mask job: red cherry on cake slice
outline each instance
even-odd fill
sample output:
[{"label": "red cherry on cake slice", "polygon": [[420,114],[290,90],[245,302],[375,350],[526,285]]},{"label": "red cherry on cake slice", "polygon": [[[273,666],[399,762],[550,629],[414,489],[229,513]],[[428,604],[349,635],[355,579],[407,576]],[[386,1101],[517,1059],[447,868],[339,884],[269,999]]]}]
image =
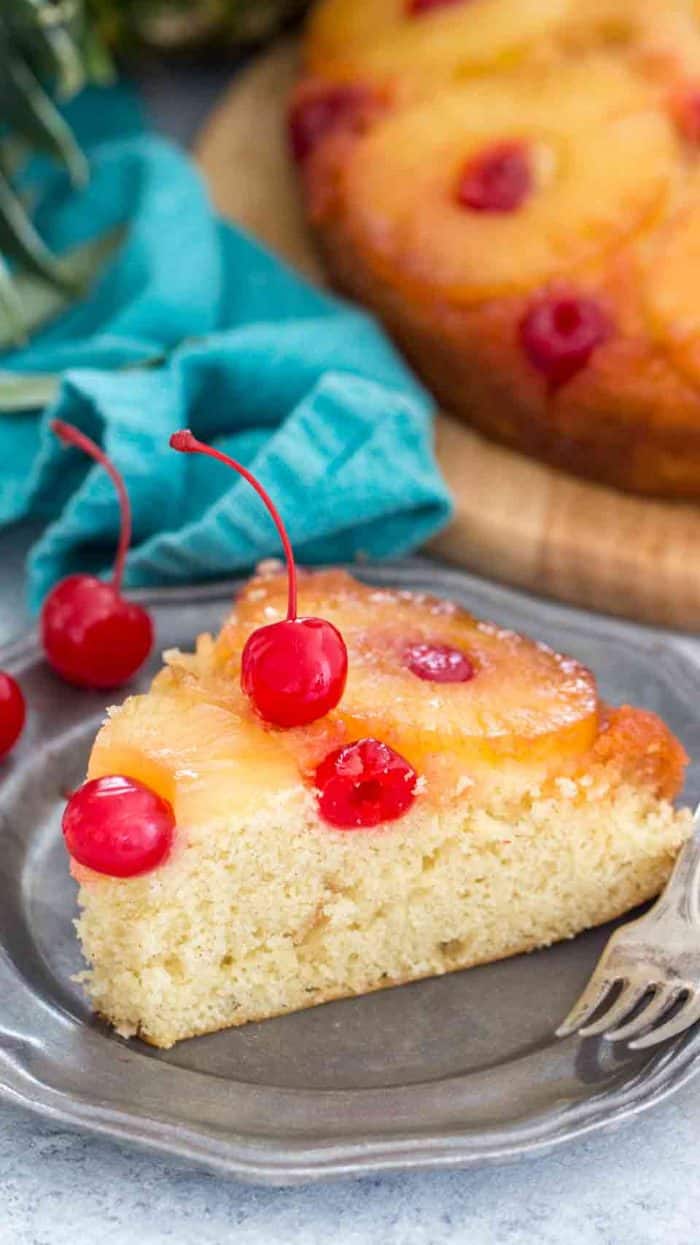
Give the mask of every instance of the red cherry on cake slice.
[{"label": "red cherry on cake slice", "polygon": [[486,213],[507,213],[517,210],[531,193],[533,186],[533,176],[527,147],[520,142],[500,143],[481,152],[469,160],[461,172],[456,193],[458,203],[469,210]]},{"label": "red cherry on cake slice", "polygon": [[280,516],[270,497],[256,478],[237,461],[196,439],[189,430],[176,432],[170,439],[171,447],[181,452],[205,454],[233,468],[252,486],[264,502],[280,536],[286,559],[288,576],[287,619],[258,628],[248,637],[241,658],[241,685],[260,717],[268,724],[286,728],[306,725],[324,716],[337,705],[343,695],[347,674],[347,650],[341,634],[329,621],[314,617],[297,617],[297,583],[295,559],[289,538]]},{"label": "red cherry on cake slice", "polygon": [[0,671],[0,759],[8,754],[20,737],[25,722],[26,712],[24,697],[18,684],[14,678],[5,672]]},{"label": "red cherry on cake slice", "polygon": [[71,425],[55,419],[50,427],[61,440],[82,450],[105,468],[116,488],[120,504],[121,528],[112,581],[108,584],[91,575],[76,574],[67,577],[55,586],[44,601],[40,622],[43,647],[48,662],[61,677],[78,686],[96,689],[115,688],[128,681],[147,659],[153,644],[153,626],[150,616],[143,608],[126,600],[121,593],[124,564],[131,537],[131,515],[128,495],[121,475],[101,449],[93,441]]},{"label": "red cherry on cake slice", "polygon": [[611,327],[607,316],[596,299],[577,293],[553,293],[541,296],[529,307],[519,325],[520,342],[531,364],[545,376],[553,389],[563,385],[587,364],[593,351],[610,336]]},{"label": "red cherry on cake slice", "polygon": [[242,687],[264,720],[278,726],[289,727],[305,725],[323,716],[337,705],[342,695],[347,671],[347,655],[342,637],[332,624],[319,618],[294,618],[266,626],[252,633],[247,642],[242,659]]},{"label": "red cherry on cake slice", "polygon": [[148,787],[134,779],[119,775],[111,775],[87,781],[70,799],[63,814],[62,829],[67,849],[74,860],[92,870],[113,877],[126,878],[149,872],[164,862],[170,851],[174,835],[175,819],[171,804]]},{"label": "red cherry on cake slice", "polygon": [[317,767],[315,783],[318,793],[319,812],[326,821],[337,828],[346,830],[368,828],[400,818],[410,807],[415,799],[417,774],[407,760],[387,744],[373,738],[366,738],[341,747],[330,753]]}]

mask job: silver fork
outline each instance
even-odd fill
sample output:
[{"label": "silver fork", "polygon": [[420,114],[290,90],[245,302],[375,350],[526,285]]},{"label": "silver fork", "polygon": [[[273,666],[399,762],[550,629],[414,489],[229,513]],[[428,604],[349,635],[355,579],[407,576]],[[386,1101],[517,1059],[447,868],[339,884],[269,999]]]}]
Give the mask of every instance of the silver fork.
[{"label": "silver fork", "polygon": [[[611,936],[586,988],[556,1033],[562,1038],[578,1031],[583,1037],[600,1036],[613,1041],[628,1041],[630,1048],[644,1049],[681,1033],[700,1019],[700,804],[693,819],[693,833],[681,850],[668,883],[656,903],[644,916],[621,927]],[[604,1005],[606,1010],[594,1020],[589,1020]]]}]

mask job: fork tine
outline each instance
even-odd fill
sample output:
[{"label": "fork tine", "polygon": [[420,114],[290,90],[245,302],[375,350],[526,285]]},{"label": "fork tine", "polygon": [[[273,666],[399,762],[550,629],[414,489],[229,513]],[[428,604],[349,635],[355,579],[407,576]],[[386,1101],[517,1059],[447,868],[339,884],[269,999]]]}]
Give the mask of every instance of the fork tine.
[{"label": "fork tine", "polygon": [[653,1025],[662,1017],[677,1000],[684,988],[679,984],[673,985],[666,983],[649,983],[648,990],[654,989],[655,992],[645,1007],[632,1019],[615,1029],[608,1029],[605,1033],[605,1039],[612,1041],[624,1041],[638,1037],[644,1030]]},{"label": "fork tine", "polygon": [[556,1036],[565,1037],[573,1033],[590,1018],[604,1000],[617,979],[601,971],[600,962],[583,992],[569,1013],[556,1031]]},{"label": "fork tine", "polygon": [[581,1037],[597,1036],[604,1033],[606,1034],[633,1011],[649,988],[646,983],[642,985],[625,985],[621,993],[614,1003],[609,1007],[599,1019],[581,1027],[580,1031]]},{"label": "fork tine", "polygon": [[670,1020],[654,1029],[649,1033],[628,1043],[632,1049],[645,1049],[682,1033],[700,1019],[700,994],[691,992],[688,997],[675,1016]]}]

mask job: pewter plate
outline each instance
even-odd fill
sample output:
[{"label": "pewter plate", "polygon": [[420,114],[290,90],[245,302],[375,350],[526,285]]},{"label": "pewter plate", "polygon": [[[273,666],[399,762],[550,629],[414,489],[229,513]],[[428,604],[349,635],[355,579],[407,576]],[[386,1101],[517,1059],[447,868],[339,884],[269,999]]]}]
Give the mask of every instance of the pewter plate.
[{"label": "pewter plate", "polygon": [[[0,774],[0,1095],[53,1119],[197,1161],[247,1181],[284,1185],[380,1171],[475,1166],[538,1153],[596,1128],[613,1125],[650,1106],[683,1084],[700,1066],[700,1034],[692,1032],[658,1050],[636,1054],[597,1039],[556,1041],[552,1032],[582,988],[610,931],[604,928],[540,953],[185,1042],[166,1053],[119,1039],[91,1015],[72,977],[81,964],[71,924],[75,900],[58,829],[64,792],[79,783],[105,703],[103,697],[71,690],[49,674],[31,638],[0,652],[0,665],[20,676],[33,712],[22,743]],[[362,574],[372,582],[426,589],[458,599],[479,614],[533,634],[581,658],[597,671],[604,694],[614,702],[630,700],[660,711],[700,761],[700,665],[677,640],[664,640],[631,625],[602,620],[533,599],[421,561],[368,569]],[[156,616],[160,647],[190,644],[197,631],[216,628],[230,601],[234,585],[144,593]],[[691,767],[686,795],[690,803],[700,798],[700,763]]]}]

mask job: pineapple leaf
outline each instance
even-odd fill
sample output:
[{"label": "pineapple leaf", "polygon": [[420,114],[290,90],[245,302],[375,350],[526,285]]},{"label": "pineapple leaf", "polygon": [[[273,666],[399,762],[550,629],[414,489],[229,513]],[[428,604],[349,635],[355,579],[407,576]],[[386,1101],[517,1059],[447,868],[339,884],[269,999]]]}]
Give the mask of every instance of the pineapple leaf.
[{"label": "pineapple leaf", "polygon": [[100,86],[106,86],[113,85],[117,78],[117,74],[114,63],[104,43],[100,38],[98,31],[90,25],[86,25],[81,42],[81,53],[84,61],[86,78],[90,81]]},{"label": "pineapple leaf", "polygon": [[21,299],[17,291],[8,267],[0,254],[0,321],[5,320],[11,344],[22,344],[25,340]]},{"label": "pineapple leaf", "polygon": [[27,147],[19,138],[8,136],[0,139],[0,170],[8,180],[12,180],[21,170],[27,160]]},{"label": "pineapple leaf", "polygon": [[37,276],[75,292],[75,286],[46,246],[32,223],[24,204],[4,174],[0,173],[0,252]]},{"label": "pineapple leaf", "polygon": [[0,371],[0,414],[35,411],[48,405],[56,396],[60,383],[60,376],[52,374],[34,374]]},{"label": "pineapple leaf", "polygon": [[0,59],[5,61],[4,71],[0,76],[0,117],[37,150],[55,158],[65,164],[74,185],[85,185],[88,175],[87,162],[69,128],[46,91],[26,63],[12,56],[0,41]]},{"label": "pineapple leaf", "polygon": [[[44,243],[32,221],[32,194],[23,192],[23,168],[36,152],[64,164],[74,186],[84,185],[88,177],[88,162],[54,100],[66,100],[78,92],[93,73],[104,82],[110,73],[108,54],[100,50],[99,39],[86,11],[87,0],[0,0],[0,349],[19,344],[31,330],[66,308],[71,299],[80,295],[94,271],[94,262],[102,253],[100,241],[77,256],[77,269],[72,257],[58,260]],[[91,271],[83,271],[86,257]]]},{"label": "pineapple leaf", "polygon": [[54,261],[58,267],[63,281],[62,287],[39,276],[23,271],[16,273],[11,283],[15,297],[15,317],[11,316],[0,301],[0,352],[9,349],[61,315],[74,301],[76,294],[85,294],[105,263],[123,242],[126,231],[124,227],[118,227],[77,247]]},{"label": "pineapple leaf", "polygon": [[14,39],[41,82],[49,83],[59,98],[68,98],[81,88],[85,80],[85,74],[76,40],[79,29],[80,7],[76,0],[63,0],[59,3],[46,4],[41,0],[12,0],[5,20]]}]

